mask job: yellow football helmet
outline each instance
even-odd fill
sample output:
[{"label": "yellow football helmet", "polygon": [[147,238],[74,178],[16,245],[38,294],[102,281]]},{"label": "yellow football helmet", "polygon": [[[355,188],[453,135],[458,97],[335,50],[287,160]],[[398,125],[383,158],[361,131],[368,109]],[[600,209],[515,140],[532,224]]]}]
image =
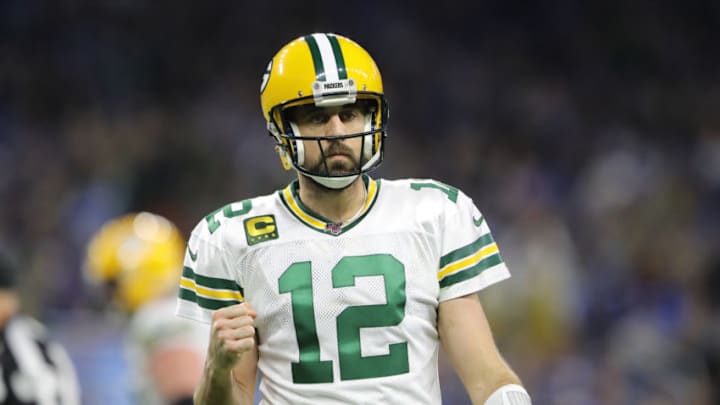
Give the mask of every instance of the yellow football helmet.
[{"label": "yellow football helmet", "polygon": [[[315,33],[295,39],[280,49],[267,66],[261,85],[261,105],[270,135],[275,138],[278,152],[286,169],[293,167],[327,187],[337,189],[345,187],[361,174],[376,168],[382,162],[388,114],[388,106],[384,96],[382,80],[378,67],[368,52],[355,42],[340,35],[329,33]],[[367,104],[369,112],[366,117],[364,132],[339,136],[317,137],[302,137],[294,123],[289,120],[286,113],[289,108],[312,103],[319,107],[347,105],[361,101]],[[316,141],[357,137],[363,137],[361,163],[357,173],[345,174],[336,176],[313,172],[304,167],[304,156],[303,139]]]},{"label": "yellow football helmet", "polygon": [[87,276],[94,281],[112,286],[114,300],[122,307],[131,312],[150,300],[165,294],[177,288],[182,271],[185,242],[175,225],[164,217],[147,212],[139,212],[125,215],[111,220],[102,226],[91,239],[87,248],[84,267]]}]

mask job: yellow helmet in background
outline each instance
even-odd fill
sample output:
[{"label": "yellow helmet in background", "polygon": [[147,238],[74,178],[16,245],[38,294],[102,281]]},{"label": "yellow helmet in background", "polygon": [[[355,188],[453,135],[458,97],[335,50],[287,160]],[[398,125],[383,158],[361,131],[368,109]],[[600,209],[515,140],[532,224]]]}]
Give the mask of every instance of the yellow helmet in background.
[{"label": "yellow helmet in background", "polygon": [[112,284],[114,289],[114,300],[125,309],[132,312],[148,301],[161,296],[176,288],[182,271],[185,242],[176,226],[164,217],[147,212],[129,214],[110,220],[101,227],[91,239],[88,246],[84,265],[87,276],[93,281],[106,284]]},{"label": "yellow helmet in background", "polygon": [[[382,162],[388,112],[388,106],[384,96],[381,74],[375,62],[368,52],[355,42],[341,35],[329,33],[315,33],[297,38],[281,48],[268,64],[261,86],[261,106],[270,133],[276,140],[280,156],[286,169],[294,168],[329,188],[342,188],[348,185],[359,175],[375,168]],[[363,137],[362,162],[357,173],[335,176],[313,172],[304,167],[304,153],[302,140],[320,140],[340,137],[304,138],[295,125],[288,118],[287,109],[301,105],[313,104],[319,107],[346,105],[361,102],[368,107],[364,132],[340,136],[341,138]]]}]

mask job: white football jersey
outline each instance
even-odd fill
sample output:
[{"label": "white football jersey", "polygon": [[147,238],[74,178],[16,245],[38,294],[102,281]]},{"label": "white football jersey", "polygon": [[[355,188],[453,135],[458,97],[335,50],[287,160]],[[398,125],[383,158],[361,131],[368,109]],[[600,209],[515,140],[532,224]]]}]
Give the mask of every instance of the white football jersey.
[{"label": "white football jersey", "polygon": [[310,211],[297,197],[297,181],[274,194],[230,204],[206,216],[192,232],[188,245],[177,310],[178,315],[210,323],[212,310],[244,301],[251,302],[258,315],[255,321],[258,339],[261,404],[439,404],[441,400],[437,364],[438,349],[437,312],[439,302],[476,292],[510,276],[487,224],[471,199],[457,189],[431,179],[375,180],[363,175],[368,197],[359,215],[346,223],[334,223]]},{"label": "white football jersey", "polygon": [[131,383],[133,402],[139,405],[162,405],[166,403],[151,377],[148,361],[154,354],[161,350],[176,347],[194,351],[200,358],[204,360],[209,340],[210,328],[206,325],[173,316],[176,304],[173,296],[159,298],[142,305],[132,317],[128,326],[128,330],[126,346]]}]

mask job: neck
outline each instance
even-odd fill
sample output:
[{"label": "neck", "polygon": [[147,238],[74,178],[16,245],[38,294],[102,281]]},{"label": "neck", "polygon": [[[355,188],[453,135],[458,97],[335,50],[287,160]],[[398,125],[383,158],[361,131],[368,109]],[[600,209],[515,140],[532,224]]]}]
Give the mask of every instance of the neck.
[{"label": "neck", "polygon": [[299,178],[299,197],[303,204],[314,212],[334,222],[344,222],[354,217],[362,208],[367,198],[366,189],[361,175],[346,188],[339,190],[328,189],[309,178],[301,175]]}]

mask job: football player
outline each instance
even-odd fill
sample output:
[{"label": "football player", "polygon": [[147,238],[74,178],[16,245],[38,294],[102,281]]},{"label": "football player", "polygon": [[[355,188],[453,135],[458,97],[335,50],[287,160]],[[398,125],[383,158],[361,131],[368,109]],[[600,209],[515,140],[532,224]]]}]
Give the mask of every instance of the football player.
[{"label": "football player", "polygon": [[142,405],[179,405],[192,404],[192,393],[200,378],[209,334],[208,327],[174,316],[177,283],[180,277],[184,252],[184,240],[175,225],[162,216],[147,212],[126,214],[108,221],[93,235],[88,246],[85,264],[86,273],[94,282],[106,287],[111,293],[115,307],[129,315],[128,333],[126,337],[128,360],[132,381],[133,402]]},{"label": "football player", "polygon": [[33,318],[23,313],[21,307],[21,300],[17,289],[18,277],[21,271],[17,264],[6,251],[0,250],[0,404],[13,405],[44,405],[48,404],[65,405],[77,405],[81,403],[79,386],[75,369],[65,348],[55,341],[49,338],[45,326]]},{"label": "football player", "polygon": [[530,399],[519,380],[497,350],[477,292],[510,276],[484,217],[467,195],[452,186],[430,179],[377,180],[367,174],[382,162],[389,113],[377,64],[361,46],[342,35],[317,33],[297,38],[280,49],[267,66],[260,89],[262,111],[284,166],[296,170],[299,178],[278,192],[226,205],[203,218],[190,235],[178,303],[178,315],[212,324],[210,344],[202,381],[195,393],[196,404],[252,404],[258,371],[262,404],[439,404],[438,349],[442,345],[475,405],[530,404]]}]

